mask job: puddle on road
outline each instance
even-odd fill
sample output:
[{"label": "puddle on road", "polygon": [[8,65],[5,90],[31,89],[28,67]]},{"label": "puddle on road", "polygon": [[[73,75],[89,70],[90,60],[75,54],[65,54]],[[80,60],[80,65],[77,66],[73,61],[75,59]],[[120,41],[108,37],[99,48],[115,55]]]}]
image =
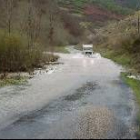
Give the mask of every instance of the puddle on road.
[{"label": "puddle on road", "polygon": [[93,82],[87,82],[87,83],[82,86],[83,87],[78,88],[74,94],[62,97],[56,100],[55,100],[46,106],[45,106],[42,108],[38,110],[36,110],[32,112],[29,114],[25,115],[18,120],[14,125],[20,123],[25,123],[23,122],[27,123],[25,122],[31,123],[36,121],[36,119],[38,119],[45,115],[47,116],[47,115],[49,116],[51,114],[56,113],[54,114],[58,113],[58,115],[61,111],[61,113],[66,111],[70,112],[81,106],[85,106],[87,103],[83,101],[79,100],[82,98],[87,96],[88,98],[88,95],[92,94],[94,91],[95,90],[99,88],[99,85],[97,83]]},{"label": "puddle on road", "polygon": [[64,99],[64,100],[71,101],[75,101],[80,99],[85,95],[87,95],[94,91],[96,89],[100,87],[96,84],[98,83],[88,82],[80,88],[75,91],[77,92],[71,95],[66,96]]},{"label": "puddle on road", "polygon": [[[21,92],[23,91],[27,89],[27,88],[31,86],[29,83],[24,83],[24,84],[13,86],[11,89],[10,86],[7,88],[7,86],[4,90],[4,92],[0,93],[0,101],[4,101],[6,99],[7,100],[15,97],[16,95],[16,97],[19,96],[25,92]],[[8,89],[9,87],[10,89]],[[8,91],[10,90],[10,92]]]}]

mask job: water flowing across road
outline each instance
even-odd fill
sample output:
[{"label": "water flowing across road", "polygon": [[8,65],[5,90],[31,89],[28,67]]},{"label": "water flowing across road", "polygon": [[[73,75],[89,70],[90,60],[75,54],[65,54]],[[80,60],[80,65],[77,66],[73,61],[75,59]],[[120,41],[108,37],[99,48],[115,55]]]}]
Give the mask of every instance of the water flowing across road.
[{"label": "water flowing across road", "polygon": [[80,51],[76,51],[71,47],[69,48],[70,54],[59,54],[61,58],[60,59],[61,64],[53,67],[53,69],[49,72],[43,72],[37,75],[25,85],[4,87],[0,89],[0,138],[14,139],[21,138],[31,138],[40,139],[47,138],[56,139],[89,138],[136,138],[136,110],[135,98],[130,88],[121,80],[120,75],[122,68],[114,63],[110,60],[103,58],[98,54],[95,55],[91,58],[83,56]]}]

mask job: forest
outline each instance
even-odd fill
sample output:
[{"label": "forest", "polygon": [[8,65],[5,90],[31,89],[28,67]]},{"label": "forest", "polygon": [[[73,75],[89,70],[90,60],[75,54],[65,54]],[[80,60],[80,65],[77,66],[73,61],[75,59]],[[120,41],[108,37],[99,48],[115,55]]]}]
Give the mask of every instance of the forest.
[{"label": "forest", "polygon": [[[77,21],[68,13],[62,12],[59,9],[57,1],[47,0],[0,0],[0,72],[6,72],[25,71],[29,71],[36,67],[40,67],[46,63],[50,61],[54,61],[59,58],[53,54],[55,47],[59,47],[72,43],[81,36],[82,32]],[[43,55],[43,51],[47,51],[52,53],[47,55]]]}]

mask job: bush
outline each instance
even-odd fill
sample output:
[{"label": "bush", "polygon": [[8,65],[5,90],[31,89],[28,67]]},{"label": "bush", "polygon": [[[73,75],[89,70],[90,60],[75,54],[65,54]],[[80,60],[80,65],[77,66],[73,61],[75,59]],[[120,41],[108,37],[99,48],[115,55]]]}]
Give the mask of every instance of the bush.
[{"label": "bush", "polygon": [[22,39],[15,35],[1,35],[0,38],[0,71],[11,71],[20,70],[23,66],[25,61],[25,57],[27,52],[25,51],[26,49],[25,50],[24,46],[22,42]]},{"label": "bush", "polygon": [[106,53],[108,53],[108,50],[112,50],[110,51],[113,52],[110,58],[119,63],[130,67],[132,70],[132,67],[135,71],[140,73],[140,37],[137,30],[137,26],[134,24],[133,23],[137,21],[137,13],[133,16],[131,16],[127,18],[124,20],[120,21],[117,23],[112,23],[98,30],[96,38],[96,43],[99,48],[98,50],[106,50],[105,54]]},{"label": "bush", "polygon": [[135,40],[133,44],[132,51],[134,53],[140,53],[140,39],[139,38]]},{"label": "bush", "polygon": [[[25,71],[29,71],[36,67],[40,67],[44,65],[46,61],[46,62],[49,61],[48,57],[47,55],[47,59],[45,59],[44,54],[43,56],[43,51],[40,47],[33,45],[35,46],[31,49],[27,48],[27,44],[24,43],[27,42],[27,41],[17,35],[13,34],[9,35],[1,34],[0,37],[0,72],[12,72]],[[56,59],[57,58],[53,56],[53,58],[51,55],[50,61],[55,61]]]},{"label": "bush", "polygon": [[76,18],[68,13],[69,12],[61,12],[61,18],[64,24],[66,30],[68,30],[70,34],[71,35],[76,38],[79,37],[81,37],[82,36],[84,31],[81,27],[80,24],[80,20],[77,18]]}]

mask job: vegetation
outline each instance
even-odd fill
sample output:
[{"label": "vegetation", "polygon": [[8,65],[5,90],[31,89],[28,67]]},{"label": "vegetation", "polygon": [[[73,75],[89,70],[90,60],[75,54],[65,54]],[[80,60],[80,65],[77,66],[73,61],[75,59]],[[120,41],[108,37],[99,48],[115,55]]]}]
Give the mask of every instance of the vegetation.
[{"label": "vegetation", "polygon": [[1,34],[0,39],[0,71],[3,72],[8,71],[6,72],[21,71],[25,71],[31,68],[35,65],[37,66],[41,57],[41,52],[34,49],[35,50],[28,50],[24,42],[23,38],[21,38],[17,35],[12,34],[10,35],[5,34]]},{"label": "vegetation", "polygon": [[57,46],[64,46],[70,43],[75,42],[75,40],[79,39],[83,32],[82,31],[79,26],[79,22],[69,14],[64,12],[61,12],[57,3],[57,1],[47,0],[1,0],[0,11],[0,73],[12,72],[25,71],[30,71],[37,67],[41,67],[49,61],[56,61],[58,58],[58,56],[50,55],[46,53],[42,53],[47,50],[53,54],[54,51],[58,51],[67,52],[63,47],[54,47]]},{"label": "vegetation", "polygon": [[[60,0],[58,1],[62,4],[68,5],[72,5],[75,8],[79,9],[83,8],[88,4],[92,4],[98,6],[107,10],[118,14],[122,14],[126,15],[131,13],[133,12],[132,8],[134,8],[134,4],[135,5],[137,4],[136,0],[133,1],[133,2],[129,0],[129,3],[128,1],[124,3],[119,3],[115,0],[68,0],[66,3],[65,0]],[[133,5],[132,7],[130,6],[132,3]]]},{"label": "vegetation", "polygon": [[[79,26],[79,22],[69,14],[61,11],[56,1],[48,0],[1,0],[0,3],[0,87],[7,85],[20,84],[26,82],[26,78],[22,77],[23,76],[9,78],[8,74],[12,72],[17,72],[25,71],[30,73],[35,68],[40,68],[47,64],[51,62],[57,61],[59,57],[56,55],[54,55],[54,52],[58,52],[69,53],[64,47],[54,47],[57,46],[64,46],[70,43],[75,43],[80,37],[83,33]],[[44,53],[46,50],[52,53]]]},{"label": "vegetation", "polygon": [[123,7],[119,4],[117,4],[115,0],[92,0],[92,3],[97,4],[101,7],[113,12],[117,13],[118,14],[122,14],[126,15],[132,13],[132,10],[127,8],[128,7]]},{"label": "vegetation", "polygon": [[69,52],[66,48],[65,46],[61,46],[57,47],[54,47],[55,52],[64,53],[69,53]]},{"label": "vegetation", "polygon": [[9,78],[1,79],[0,82],[0,87],[2,87],[12,85],[16,85],[23,84],[27,82],[27,78],[25,77],[17,77],[19,78],[16,77],[14,78]]},{"label": "vegetation", "polygon": [[[69,52],[66,47],[67,46],[54,46],[54,52],[59,53],[69,53]],[[49,51],[49,48],[47,48],[46,51]]]},{"label": "vegetation", "polygon": [[[137,101],[137,102],[140,107],[140,81],[138,80],[129,78],[127,73],[122,73],[121,76],[124,81],[132,88],[135,94]],[[140,112],[139,110],[138,119],[138,127],[140,127]],[[140,136],[140,129],[138,133]]]},{"label": "vegetation", "polygon": [[132,69],[132,68],[136,70],[138,72],[140,72],[140,55],[139,57],[140,49],[140,40],[138,22],[138,13],[140,12],[137,12],[134,16],[130,16],[125,19],[118,22],[112,23],[101,29],[97,31],[97,34],[95,38],[96,46],[98,46],[97,49],[98,50],[105,56],[112,59],[121,64],[128,66]]},{"label": "vegetation", "polygon": [[[131,1],[133,0],[66,0],[57,0],[58,3],[61,10],[62,11],[64,11],[64,13],[68,13],[74,17],[75,17],[74,21],[77,20],[75,21],[79,20],[80,26],[83,30],[84,27],[86,33],[87,31],[87,30],[92,33],[94,32],[94,29],[96,29],[106,25],[107,23],[108,25],[108,21],[113,20],[117,21],[123,19],[126,15],[133,14],[137,8],[138,2],[137,0]],[[129,6],[132,4],[134,6]],[[72,19],[70,18],[65,18],[67,19]],[[70,21],[72,20],[68,20]]]},{"label": "vegetation", "polygon": [[124,1],[120,0],[117,0],[115,1],[123,6],[134,9],[137,9],[139,5],[139,0],[122,0]]}]

